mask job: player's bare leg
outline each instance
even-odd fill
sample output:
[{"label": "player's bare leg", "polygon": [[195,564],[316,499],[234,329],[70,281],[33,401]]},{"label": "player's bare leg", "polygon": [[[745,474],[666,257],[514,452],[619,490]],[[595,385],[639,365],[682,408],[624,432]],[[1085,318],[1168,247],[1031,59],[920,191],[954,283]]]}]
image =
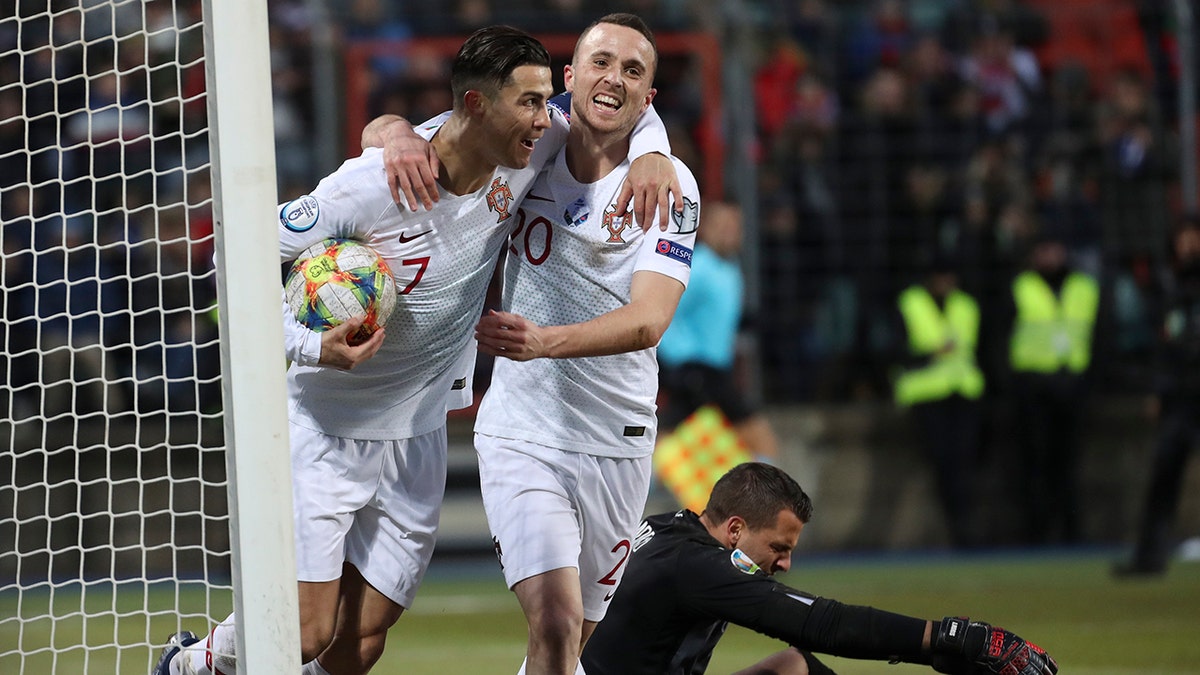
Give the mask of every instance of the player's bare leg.
[{"label": "player's bare leg", "polygon": [[527,648],[526,675],[572,675],[576,672],[583,632],[583,605],[578,571],[574,568],[560,568],[518,582],[513,588],[527,620],[529,635]]},{"label": "player's bare leg", "polygon": [[324,582],[299,582],[299,609],[300,616],[302,664],[314,659],[328,646],[334,635],[339,599],[340,579]]},{"label": "player's bare leg", "polygon": [[398,620],[404,609],[370,585],[353,565],[346,563],[343,567],[343,571],[336,626],[332,635],[332,640],[317,659],[322,667],[332,675],[361,675],[367,673],[383,654],[388,629]]}]

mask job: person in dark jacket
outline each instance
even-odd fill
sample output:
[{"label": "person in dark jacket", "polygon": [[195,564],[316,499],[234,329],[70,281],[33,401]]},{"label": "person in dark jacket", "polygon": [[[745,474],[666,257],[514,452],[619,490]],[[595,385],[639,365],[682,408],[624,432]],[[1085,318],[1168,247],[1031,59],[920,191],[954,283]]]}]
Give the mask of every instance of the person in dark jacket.
[{"label": "person in dark jacket", "polygon": [[1200,438],[1200,217],[1188,217],[1173,237],[1174,260],[1173,273],[1168,282],[1157,356],[1155,395],[1151,408],[1158,420],[1157,434],[1142,513],[1132,559],[1118,564],[1114,571],[1118,576],[1158,575],[1165,572],[1172,543],[1172,530],[1180,501],[1187,460]]},{"label": "person in dark jacket", "polygon": [[853,658],[926,664],[943,673],[1010,673],[1014,675],[1054,675],[1059,667],[1043,649],[999,627],[957,616],[931,621],[864,606],[848,605],[789,587],[771,577],[790,568],[792,552],[812,511],[812,500],[790,476],[769,464],[750,462],[736,466],[716,482],[705,510],[700,514],[685,510],[646,518],[635,539],[624,579],[583,652],[582,663],[587,675],[701,675],[706,669],[714,649],[730,622],[787,642],[791,648],[776,653],[739,673],[822,674],[833,672],[813,656],[813,652]]}]

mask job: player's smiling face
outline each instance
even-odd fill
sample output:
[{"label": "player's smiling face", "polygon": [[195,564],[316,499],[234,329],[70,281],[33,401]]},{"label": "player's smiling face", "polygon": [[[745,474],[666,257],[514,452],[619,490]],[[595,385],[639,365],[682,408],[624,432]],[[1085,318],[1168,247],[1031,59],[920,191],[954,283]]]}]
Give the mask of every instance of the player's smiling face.
[{"label": "player's smiling face", "polygon": [[488,107],[485,121],[488,128],[487,141],[497,165],[520,169],[528,166],[536,143],[551,125],[546,104],[553,91],[550,68],[542,66],[525,65],[515,68],[508,83],[484,104]]},{"label": "player's smiling face", "polygon": [[572,122],[581,122],[601,133],[628,133],[652,101],[655,91],[652,87],[654,70],[656,66],[654,48],[642,34],[633,28],[605,23],[601,23],[592,28],[577,45],[572,64],[565,69],[565,87],[572,95]]},{"label": "player's smiling face", "polygon": [[786,571],[790,568],[792,553],[796,545],[804,524],[791,510],[780,510],[774,525],[757,529],[745,528],[735,545],[769,575]]}]

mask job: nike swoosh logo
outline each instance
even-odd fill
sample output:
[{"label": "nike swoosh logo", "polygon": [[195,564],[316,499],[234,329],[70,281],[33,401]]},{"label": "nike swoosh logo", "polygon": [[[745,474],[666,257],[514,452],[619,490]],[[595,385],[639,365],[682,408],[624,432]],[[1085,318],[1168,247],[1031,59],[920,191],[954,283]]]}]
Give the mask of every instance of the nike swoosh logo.
[{"label": "nike swoosh logo", "polygon": [[411,242],[433,231],[431,230],[425,230],[427,231],[420,232],[411,236],[407,236],[402,232],[399,236],[398,241],[403,244]]},{"label": "nike swoosh logo", "polygon": [[606,602],[610,600],[613,596],[615,592],[610,592],[604,597],[604,601]]},{"label": "nike swoosh logo", "polygon": [[549,198],[536,195],[531,193],[527,195],[527,199],[535,200],[540,201],[552,202],[553,200]]}]

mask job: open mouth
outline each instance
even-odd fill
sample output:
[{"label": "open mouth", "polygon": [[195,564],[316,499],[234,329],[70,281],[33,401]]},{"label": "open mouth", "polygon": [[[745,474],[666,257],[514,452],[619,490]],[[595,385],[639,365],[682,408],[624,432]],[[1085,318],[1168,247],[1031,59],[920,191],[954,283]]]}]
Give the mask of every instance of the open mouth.
[{"label": "open mouth", "polygon": [[591,100],[595,105],[603,109],[609,110],[614,112],[618,110],[622,107],[622,103],[616,98],[607,94],[598,94]]},{"label": "open mouth", "polygon": [[531,151],[534,149],[536,142],[540,139],[535,137],[536,138],[526,138],[521,140],[521,145],[526,149]]}]

